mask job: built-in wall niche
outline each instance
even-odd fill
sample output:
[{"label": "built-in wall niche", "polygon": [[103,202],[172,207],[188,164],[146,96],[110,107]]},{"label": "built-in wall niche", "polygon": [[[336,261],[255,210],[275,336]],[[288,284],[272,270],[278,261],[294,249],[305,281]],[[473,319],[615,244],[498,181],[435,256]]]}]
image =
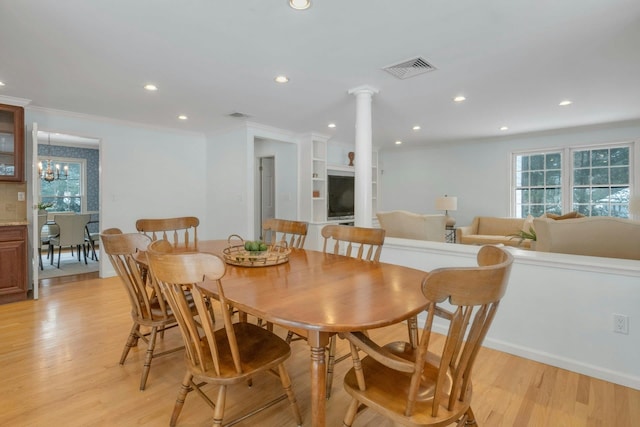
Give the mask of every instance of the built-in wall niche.
[{"label": "built-in wall niche", "polygon": [[[349,154],[354,152],[354,146],[333,143],[329,143],[327,147],[327,163],[329,168],[334,167],[341,166],[348,167],[349,163],[350,163]],[[354,164],[358,160],[354,158]]]}]

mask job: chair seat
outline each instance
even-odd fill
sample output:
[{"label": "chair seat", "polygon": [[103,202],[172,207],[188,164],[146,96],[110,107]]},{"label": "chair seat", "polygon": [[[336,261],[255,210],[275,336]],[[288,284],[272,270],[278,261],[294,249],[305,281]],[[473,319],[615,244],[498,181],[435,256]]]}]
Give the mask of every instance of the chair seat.
[{"label": "chair seat", "polygon": [[189,368],[195,377],[215,378],[219,384],[233,384],[242,382],[253,375],[257,370],[262,370],[266,367],[275,367],[285,361],[290,356],[290,348],[286,342],[267,330],[251,323],[241,322],[232,324],[236,336],[243,374],[237,374],[232,358],[226,331],[224,328],[215,331],[215,337],[220,355],[220,376],[216,373],[209,353],[209,358],[206,362],[207,370],[203,372],[199,367],[189,363]]},{"label": "chair seat", "polygon": [[[348,393],[369,407],[385,407],[387,415],[391,412],[397,414],[397,421],[402,420],[403,425],[421,426],[448,425],[446,420],[456,420],[462,416],[470,406],[472,392],[467,393],[464,401],[457,401],[452,412],[445,407],[449,400],[445,397],[436,417],[431,416],[431,408],[440,359],[432,353],[428,353],[427,359],[416,403],[416,409],[413,416],[409,418],[404,416],[407,401],[406,397],[410,386],[411,375],[390,368],[378,362],[369,355],[361,360],[366,381],[366,390],[361,391],[358,386],[355,369],[351,368],[347,373],[344,379],[344,386]],[[401,342],[395,342],[384,346],[383,348],[393,354],[406,360],[415,361],[415,351],[409,343]],[[445,390],[451,390],[452,375],[449,369],[446,376]],[[390,399],[389,396],[398,396],[394,399]]]}]

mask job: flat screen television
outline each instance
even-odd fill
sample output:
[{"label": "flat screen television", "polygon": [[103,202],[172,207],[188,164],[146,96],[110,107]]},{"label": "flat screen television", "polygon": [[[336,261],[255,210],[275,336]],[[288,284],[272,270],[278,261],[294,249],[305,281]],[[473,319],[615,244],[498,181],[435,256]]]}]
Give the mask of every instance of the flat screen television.
[{"label": "flat screen television", "polygon": [[348,176],[328,175],[328,219],[349,219],[354,217],[354,186],[355,178],[352,176]]}]

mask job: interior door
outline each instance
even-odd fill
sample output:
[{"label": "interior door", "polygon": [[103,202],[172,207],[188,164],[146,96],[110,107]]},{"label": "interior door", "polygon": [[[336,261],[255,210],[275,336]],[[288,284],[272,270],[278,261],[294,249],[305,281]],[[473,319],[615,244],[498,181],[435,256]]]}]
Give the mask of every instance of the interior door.
[{"label": "interior door", "polygon": [[261,225],[265,219],[271,218],[275,218],[275,159],[272,157],[260,157],[260,200],[261,220],[259,228],[261,232],[260,235],[262,239],[266,239],[268,237],[262,235],[262,227]]},{"label": "interior door", "polygon": [[37,136],[38,130],[38,125],[34,122],[32,125],[31,140],[32,144],[31,151],[31,199],[33,202],[31,206],[32,210],[31,214],[32,222],[31,220],[32,227],[31,238],[32,254],[31,261],[32,271],[33,297],[35,300],[39,299],[39,254],[38,250],[39,246],[40,232],[37,228],[38,220],[38,210],[37,206],[39,198],[39,188],[38,159],[38,140]]}]

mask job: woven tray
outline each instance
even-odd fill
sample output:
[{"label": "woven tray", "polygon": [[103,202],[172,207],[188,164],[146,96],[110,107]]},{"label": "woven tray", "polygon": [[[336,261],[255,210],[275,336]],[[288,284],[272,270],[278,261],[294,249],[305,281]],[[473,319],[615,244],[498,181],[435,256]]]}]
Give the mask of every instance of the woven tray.
[{"label": "woven tray", "polygon": [[282,264],[288,262],[291,249],[287,247],[286,241],[271,246],[265,251],[248,251],[244,249],[244,241],[239,235],[231,235],[228,239],[229,246],[223,250],[224,259],[227,264],[246,267],[262,267]]}]

